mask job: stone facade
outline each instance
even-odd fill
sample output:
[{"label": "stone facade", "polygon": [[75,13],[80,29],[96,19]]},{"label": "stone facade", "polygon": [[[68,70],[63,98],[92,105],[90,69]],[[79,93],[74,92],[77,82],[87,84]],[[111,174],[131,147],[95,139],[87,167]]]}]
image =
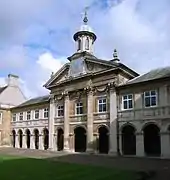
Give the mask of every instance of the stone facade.
[{"label": "stone facade", "polygon": [[20,148],[43,149],[48,149],[54,151],[62,151],[81,152],[119,154],[123,155],[152,156],[170,157],[170,138],[169,134],[170,128],[170,85],[169,80],[170,68],[161,69],[153,71],[141,76],[128,67],[121,63],[117,55],[116,49],[112,60],[103,60],[96,58],[93,54],[93,45],[97,37],[87,24],[88,19],[85,16],[83,28],[73,36],[78,46],[77,52],[68,58],[69,62],[64,65],[60,70],[53,74],[44,86],[44,87],[51,91],[49,96],[34,98],[11,109],[12,113],[11,128],[11,140],[13,147]]}]

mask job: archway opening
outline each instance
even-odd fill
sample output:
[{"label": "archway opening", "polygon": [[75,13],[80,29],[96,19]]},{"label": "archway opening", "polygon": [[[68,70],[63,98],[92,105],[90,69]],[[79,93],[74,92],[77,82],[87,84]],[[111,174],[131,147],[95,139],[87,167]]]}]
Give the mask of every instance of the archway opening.
[{"label": "archway opening", "polygon": [[19,138],[18,136],[19,139],[19,147],[22,148],[23,142],[23,134],[22,130],[19,130],[18,133]]},{"label": "archway opening", "polygon": [[136,140],[135,129],[134,127],[130,125],[126,125],[126,126],[122,128],[122,153],[125,155],[136,155]]},{"label": "archway opening", "polygon": [[34,138],[35,142],[34,140],[35,145],[35,149],[39,149],[39,133],[38,129],[35,129],[34,132],[34,136],[35,140]]},{"label": "archway opening", "polygon": [[82,127],[77,127],[77,129],[76,127],[74,131],[75,137],[75,143],[74,141],[75,147],[75,152],[85,152],[86,150],[86,130]]},{"label": "archway opening", "polygon": [[99,136],[99,140],[98,144],[99,142],[98,147],[99,153],[102,153],[107,154],[109,150],[109,141],[108,130],[106,126],[101,126],[101,128],[100,126],[98,130]]},{"label": "archway opening", "polygon": [[160,129],[154,124],[150,124],[145,127],[143,131],[144,131],[144,146],[145,154],[149,156],[160,156],[161,152],[161,148],[160,135]]},{"label": "archway opening", "polygon": [[15,149],[16,137],[16,131],[14,130],[12,130],[12,144]]},{"label": "archway opening", "polygon": [[62,151],[63,150],[64,142],[64,131],[60,128],[59,130],[58,128],[57,137],[57,147],[58,151]]},{"label": "archway opening", "polygon": [[47,128],[46,127],[43,131],[44,139],[44,150],[47,150],[49,147],[49,132]]},{"label": "archway opening", "polygon": [[28,150],[30,147],[30,140],[31,134],[29,129],[27,129],[26,132],[26,143]]}]

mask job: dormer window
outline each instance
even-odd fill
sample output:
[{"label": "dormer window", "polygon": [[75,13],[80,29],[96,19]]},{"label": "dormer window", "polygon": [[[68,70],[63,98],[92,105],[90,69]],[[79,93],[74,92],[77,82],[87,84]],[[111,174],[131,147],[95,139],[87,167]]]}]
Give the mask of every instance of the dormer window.
[{"label": "dormer window", "polygon": [[87,36],[85,44],[85,49],[88,50],[89,50],[89,38]]},{"label": "dormer window", "polygon": [[81,41],[82,40],[78,39],[78,51],[81,50]]}]

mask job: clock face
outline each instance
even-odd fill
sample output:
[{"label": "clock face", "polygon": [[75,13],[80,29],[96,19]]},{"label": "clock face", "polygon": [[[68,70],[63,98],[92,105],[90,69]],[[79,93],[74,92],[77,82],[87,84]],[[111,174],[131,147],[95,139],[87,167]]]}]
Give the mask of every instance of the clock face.
[{"label": "clock face", "polygon": [[83,58],[79,58],[81,59],[76,59],[71,61],[70,68],[70,76],[77,76],[81,74],[82,73],[84,73],[84,62]]}]

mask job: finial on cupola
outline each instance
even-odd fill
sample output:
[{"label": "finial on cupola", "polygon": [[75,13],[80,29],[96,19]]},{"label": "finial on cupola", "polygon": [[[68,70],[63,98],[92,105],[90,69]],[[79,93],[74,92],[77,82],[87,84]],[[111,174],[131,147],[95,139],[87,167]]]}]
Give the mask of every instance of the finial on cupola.
[{"label": "finial on cupola", "polygon": [[84,17],[83,21],[85,25],[87,25],[88,19],[87,15],[88,7],[86,7],[85,10]]},{"label": "finial on cupola", "polygon": [[113,58],[113,60],[112,61],[116,63],[117,63],[121,60],[118,58],[118,54],[116,49],[114,49]]}]

